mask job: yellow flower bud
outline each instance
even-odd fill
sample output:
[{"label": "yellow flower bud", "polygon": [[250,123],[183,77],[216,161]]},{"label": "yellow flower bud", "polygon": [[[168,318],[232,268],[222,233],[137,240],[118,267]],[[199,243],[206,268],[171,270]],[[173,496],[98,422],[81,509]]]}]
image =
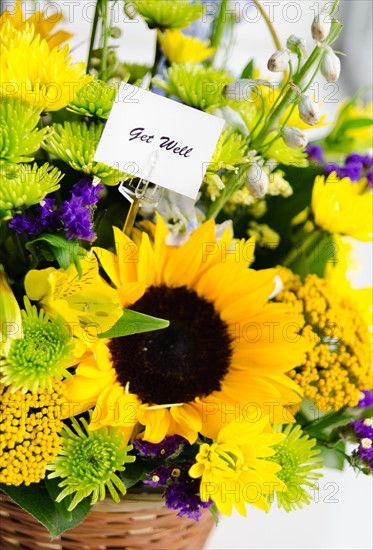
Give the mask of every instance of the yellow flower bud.
[{"label": "yellow flower bud", "polygon": [[21,338],[22,327],[21,311],[17,301],[10,287],[3,267],[0,264],[0,352],[3,356],[8,354],[12,339]]}]

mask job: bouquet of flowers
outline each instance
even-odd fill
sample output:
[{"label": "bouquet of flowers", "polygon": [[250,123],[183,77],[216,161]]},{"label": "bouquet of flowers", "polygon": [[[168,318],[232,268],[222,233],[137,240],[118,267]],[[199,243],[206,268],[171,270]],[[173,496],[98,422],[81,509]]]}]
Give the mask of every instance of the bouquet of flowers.
[{"label": "bouquet of flowers", "polygon": [[[266,511],[277,505],[289,512],[310,503],[324,464],[342,469],[345,463],[366,475],[373,471],[373,453],[370,288],[355,289],[346,275],[354,260],[352,240],[369,241],[372,235],[372,106],[363,106],[360,93],[345,101],[326,137],[308,145],[306,129],[327,124],[309,90],[319,71],[328,82],[337,82],[341,64],[333,46],[343,27],[335,17],[338,1],[316,14],[308,40],[292,34],[283,46],[269,21],[277,49],[268,61],[268,75],[260,75],[252,58],[239,76],[222,67],[234,32],[234,19],[227,17],[227,0],[216,1],[210,14],[204,2],[144,0],[120,1],[97,0],[87,63],[71,61],[67,31],[52,32],[60,17],[36,12],[26,19],[20,1],[1,14],[0,119],[0,193],[1,239],[0,258],[1,490],[48,528],[54,537],[82,521],[97,501],[108,497],[119,503],[130,492],[160,493],[174,513],[198,521],[202,513],[231,515],[233,509],[246,516],[248,504]],[[196,201],[166,189],[155,195],[150,175],[139,199],[135,193],[144,182],[124,169],[93,159],[119,88],[123,81],[223,120],[224,126],[204,173]],[[115,8],[127,19],[142,18],[157,35],[156,53],[153,67],[127,64],[118,58],[115,43],[123,30],[112,23]],[[117,191],[123,188],[132,205]]]}]

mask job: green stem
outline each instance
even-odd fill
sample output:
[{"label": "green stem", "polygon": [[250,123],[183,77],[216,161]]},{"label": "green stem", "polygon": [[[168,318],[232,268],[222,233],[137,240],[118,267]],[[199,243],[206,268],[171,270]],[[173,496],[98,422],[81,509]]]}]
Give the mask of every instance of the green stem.
[{"label": "green stem", "polygon": [[101,58],[100,71],[99,76],[101,80],[106,81],[107,79],[107,69],[108,47],[108,41],[110,28],[110,24],[108,24],[108,19],[109,11],[108,0],[100,0],[101,10],[101,19],[102,23],[101,38],[102,43],[101,46]]},{"label": "green stem", "polygon": [[281,43],[275,29],[270,20],[266,12],[259,1],[260,0],[253,0],[254,3],[257,8],[264,19],[267,26],[269,30],[276,48],[277,50],[281,50],[282,48]]},{"label": "green stem", "polygon": [[95,9],[94,18],[91,31],[90,42],[88,56],[87,60],[86,73],[89,74],[90,67],[91,63],[92,54],[96,37],[98,21],[99,17],[99,10],[100,2],[101,1],[97,0]]},{"label": "green stem", "polygon": [[[288,253],[286,257],[282,260],[281,264],[285,267],[290,267],[294,263],[299,260],[300,256],[305,256],[305,257],[309,256],[309,252],[313,250],[316,244],[322,241],[323,235],[320,231],[316,230],[307,237],[305,239],[302,243],[297,245],[292,252]],[[291,253],[296,251],[296,255],[294,258],[294,254]]]},{"label": "green stem", "polygon": [[156,44],[156,48],[154,62],[151,72],[151,77],[153,78],[156,74],[158,65],[162,55],[162,50],[158,40],[157,38]]},{"label": "green stem", "polygon": [[[229,0],[221,0],[219,12],[215,19],[214,19],[212,32],[210,38],[211,46],[217,49],[220,44],[221,40],[224,30],[226,22],[226,10]],[[210,59],[210,63],[211,65],[215,57],[215,53]]]},{"label": "green stem", "polygon": [[228,179],[224,188],[219,196],[215,201],[211,203],[207,211],[206,216],[207,219],[215,219],[235,191],[239,190],[242,186],[246,177],[247,169],[247,165],[245,164],[239,167],[238,171],[231,174]]}]

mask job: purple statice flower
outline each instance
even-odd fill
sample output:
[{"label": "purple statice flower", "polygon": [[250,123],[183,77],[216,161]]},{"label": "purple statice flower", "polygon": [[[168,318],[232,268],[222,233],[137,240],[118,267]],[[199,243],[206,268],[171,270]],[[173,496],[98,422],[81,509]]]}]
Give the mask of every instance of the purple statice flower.
[{"label": "purple statice flower", "polygon": [[373,392],[370,390],[362,390],[362,392],[361,392],[363,395],[356,406],[356,407],[360,408],[364,408],[371,407],[373,404]]},{"label": "purple statice flower", "polygon": [[350,153],[345,159],[345,164],[354,163],[358,162],[359,163],[363,164],[364,156],[357,153]]},{"label": "purple statice flower", "polygon": [[144,481],[144,483],[154,488],[160,487],[164,487],[167,483],[171,477],[172,473],[175,469],[175,466],[168,466],[162,465],[157,468],[150,473],[147,474],[149,479]]},{"label": "purple statice flower", "polygon": [[89,206],[94,205],[98,202],[99,198],[99,193],[103,190],[103,186],[101,184],[93,185],[93,181],[92,178],[87,176],[79,181],[72,187],[71,191],[72,197],[79,197],[82,199],[81,204],[83,206]]},{"label": "purple statice flower", "polygon": [[172,436],[166,436],[163,441],[157,444],[152,443],[145,441],[141,439],[134,440],[133,444],[135,448],[139,451],[142,456],[148,457],[167,458],[177,456],[182,449],[186,441],[184,438],[178,435],[174,435]]},{"label": "purple statice flower", "polygon": [[337,163],[332,162],[324,164],[323,168],[327,176],[333,172],[336,172],[338,178],[343,178],[344,176],[343,168],[339,167]]},{"label": "purple statice flower", "polygon": [[213,504],[212,499],[206,502],[202,502],[199,495],[200,480],[191,478],[188,473],[189,465],[186,469],[181,471],[179,477],[173,478],[171,483],[167,487],[164,494],[166,507],[180,511],[176,516],[181,517],[185,515],[190,519],[197,521],[200,519],[202,513],[202,509],[208,508]]},{"label": "purple statice flower", "polygon": [[346,163],[344,167],[340,169],[343,175],[343,177],[348,177],[351,181],[355,182],[360,180],[362,176],[363,170],[363,164],[360,162],[354,162],[350,161],[349,163]]},{"label": "purple statice flower", "polygon": [[61,228],[60,216],[55,207],[56,199],[45,199],[40,202],[40,204],[34,208],[32,215],[22,214],[15,214],[9,224],[9,228],[13,229],[16,233],[22,233],[26,232],[30,235],[34,235],[48,229],[56,230]]},{"label": "purple statice flower", "polygon": [[359,446],[355,454],[357,454],[363,464],[368,467],[371,472],[373,471],[373,426],[372,419],[366,418],[368,419],[364,419],[356,421],[352,421],[352,427],[355,434],[359,436],[360,439]]},{"label": "purple statice flower", "polygon": [[91,213],[91,209],[83,205],[83,201],[82,197],[76,197],[73,195],[71,199],[63,201],[63,202],[60,208],[60,213],[63,226],[66,231],[66,236],[69,241],[75,238],[84,240],[91,241],[97,236],[92,230]]},{"label": "purple statice flower", "polygon": [[322,164],[324,160],[324,154],[323,150],[321,146],[317,144],[308,144],[306,148],[306,152],[308,156],[313,162]]}]

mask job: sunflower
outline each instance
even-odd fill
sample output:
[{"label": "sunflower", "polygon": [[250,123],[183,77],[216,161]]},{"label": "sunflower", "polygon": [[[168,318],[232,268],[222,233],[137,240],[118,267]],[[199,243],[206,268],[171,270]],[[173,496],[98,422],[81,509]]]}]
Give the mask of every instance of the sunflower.
[{"label": "sunflower", "polygon": [[170,327],[159,332],[101,340],[92,354],[77,367],[75,375],[68,382],[68,398],[81,411],[94,404],[91,428],[114,425],[130,429],[138,422],[145,427],[143,439],[157,444],[167,435],[179,434],[193,443],[199,433],[214,438],[221,427],[234,418],[256,410],[259,417],[265,409],[274,422],[288,422],[293,420],[286,407],[290,403],[300,403],[299,388],[285,373],[301,362],[309,345],[296,333],[303,321],[298,315],[289,316],[289,306],[267,302],[274,288],[275,270],[256,271],[246,268],[252,257],[253,241],[233,242],[230,228],[216,244],[214,221],[210,220],[197,229],[186,243],[179,247],[167,246],[165,242],[168,231],[162,219],[158,218],[156,226],[150,225],[153,240],[143,231],[139,247],[118,229],[113,228],[117,254],[98,248],[94,249],[105,271],[118,290],[122,306],[170,320]]}]

